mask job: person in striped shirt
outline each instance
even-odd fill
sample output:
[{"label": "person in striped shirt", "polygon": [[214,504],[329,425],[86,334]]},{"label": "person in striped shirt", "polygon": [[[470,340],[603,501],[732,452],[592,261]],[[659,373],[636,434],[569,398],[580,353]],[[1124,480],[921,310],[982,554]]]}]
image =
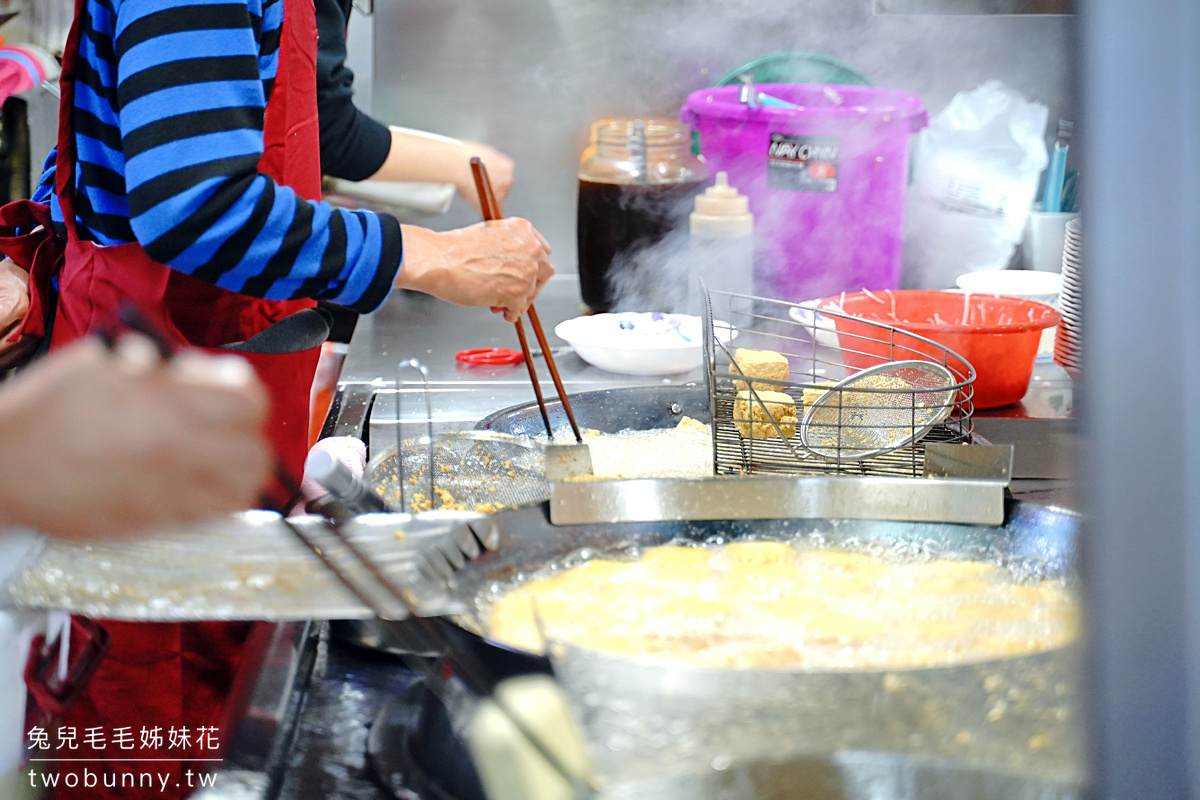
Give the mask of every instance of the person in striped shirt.
[{"label": "person in striped shirt", "polygon": [[[512,321],[528,307],[553,271],[548,243],[527,221],[517,218],[445,232],[399,224],[393,216],[362,210],[346,210],[304,200],[256,170],[262,151],[263,114],[277,68],[284,0],[87,0],[75,112],[77,215],[83,233],[101,246],[137,241],[152,259],[230,291],[273,300],[313,297],[366,313],[380,306],[393,286],[418,290],[463,305],[493,307]],[[33,199],[50,204],[55,221],[63,219],[54,190],[53,152]]]},{"label": "person in striped shirt", "polygon": [[[76,213],[65,221],[50,159],[35,198],[49,205],[50,224],[76,240],[65,252],[52,345],[83,334],[97,306],[116,306],[122,297],[158,301],[190,344],[223,345],[233,336],[255,337],[275,313],[319,299],[368,313],[380,305],[393,287],[413,288],[462,305],[493,307],[512,321],[529,306],[553,271],[546,240],[526,220],[510,219],[444,232],[403,225],[387,214],[339,209],[304,198],[266,173],[278,174],[307,193],[315,190],[317,143],[295,137],[293,123],[317,134],[314,77],[310,0],[77,0],[77,36],[67,45],[66,64],[74,64],[74,81],[63,81],[74,133],[71,185]],[[105,621],[112,647],[65,717],[65,725],[112,731],[137,726],[212,726],[219,723],[235,668],[250,645],[246,625],[207,623],[176,624]],[[303,461],[303,426],[315,357],[310,345],[283,353],[246,353],[272,397],[266,432],[282,465],[295,475]],[[164,774],[182,775],[182,760],[200,757],[197,744],[175,750],[161,742],[136,756],[161,758]],[[82,747],[80,753],[102,760],[106,777],[125,769],[130,755],[111,740]],[[81,797],[174,798],[187,791],[178,784],[164,792],[99,788]],[[174,271],[237,294],[217,296],[195,281],[159,281]]]}]

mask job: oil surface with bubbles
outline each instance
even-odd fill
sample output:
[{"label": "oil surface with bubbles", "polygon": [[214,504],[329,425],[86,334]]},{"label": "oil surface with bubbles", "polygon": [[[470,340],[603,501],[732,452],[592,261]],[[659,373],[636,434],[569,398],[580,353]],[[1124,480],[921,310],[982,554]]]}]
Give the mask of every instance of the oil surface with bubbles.
[{"label": "oil surface with bubbles", "polygon": [[633,562],[603,557],[571,560],[515,587],[505,587],[484,604],[489,636],[522,649],[542,651],[545,637],[608,653],[668,660],[706,667],[859,670],[944,666],[1034,653],[1064,646],[1078,637],[1078,602],[1072,587],[1063,580],[1019,576],[995,563],[825,547],[810,539],[759,541],[700,546],[670,545],[647,549]]}]

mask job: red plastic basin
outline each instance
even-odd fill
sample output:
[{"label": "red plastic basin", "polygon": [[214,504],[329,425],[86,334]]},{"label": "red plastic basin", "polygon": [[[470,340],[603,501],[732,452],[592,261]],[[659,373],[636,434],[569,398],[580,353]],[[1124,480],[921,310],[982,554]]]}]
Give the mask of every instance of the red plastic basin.
[{"label": "red plastic basin", "polygon": [[[970,295],[956,292],[903,290],[886,292],[864,292],[823,299],[819,308],[885,324],[939,343],[968,361],[975,368],[974,405],[976,409],[994,408],[1020,401],[1028,387],[1042,330],[1057,324],[1061,317],[1053,307],[1033,301],[994,295]],[[838,317],[833,317],[846,366],[865,368],[887,360],[914,356],[895,352],[888,342],[880,341],[879,329]],[[908,339],[904,345],[941,363],[942,355],[934,346]]]}]

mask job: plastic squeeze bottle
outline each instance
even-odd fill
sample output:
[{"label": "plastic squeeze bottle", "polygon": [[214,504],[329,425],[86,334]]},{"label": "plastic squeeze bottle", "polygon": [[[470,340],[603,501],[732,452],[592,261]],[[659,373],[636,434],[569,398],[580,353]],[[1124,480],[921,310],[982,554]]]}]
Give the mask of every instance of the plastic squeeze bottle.
[{"label": "plastic squeeze bottle", "polygon": [[702,298],[698,279],[702,278],[708,290],[746,294],[754,294],[754,249],[753,234],[754,222],[747,197],[728,184],[727,172],[718,172],[714,184],[695,198],[694,210],[689,217],[690,245],[689,249],[692,257],[692,275],[689,280],[688,313],[699,315]]}]

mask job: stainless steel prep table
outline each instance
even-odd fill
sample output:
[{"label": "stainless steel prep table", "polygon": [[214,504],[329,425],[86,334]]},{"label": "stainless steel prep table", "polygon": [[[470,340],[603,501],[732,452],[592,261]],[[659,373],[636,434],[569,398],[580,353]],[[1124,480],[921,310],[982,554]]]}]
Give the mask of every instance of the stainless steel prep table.
[{"label": "stainless steel prep table", "polygon": [[1028,391],[1020,402],[1002,408],[977,411],[974,417],[975,431],[990,442],[1014,445],[1013,481],[1010,488],[1015,496],[1036,502],[1061,504],[1074,508],[1079,507],[1078,483],[1081,444],[1074,406],[1075,386],[1069,375],[1051,360],[1041,358],[1035,364]]}]

